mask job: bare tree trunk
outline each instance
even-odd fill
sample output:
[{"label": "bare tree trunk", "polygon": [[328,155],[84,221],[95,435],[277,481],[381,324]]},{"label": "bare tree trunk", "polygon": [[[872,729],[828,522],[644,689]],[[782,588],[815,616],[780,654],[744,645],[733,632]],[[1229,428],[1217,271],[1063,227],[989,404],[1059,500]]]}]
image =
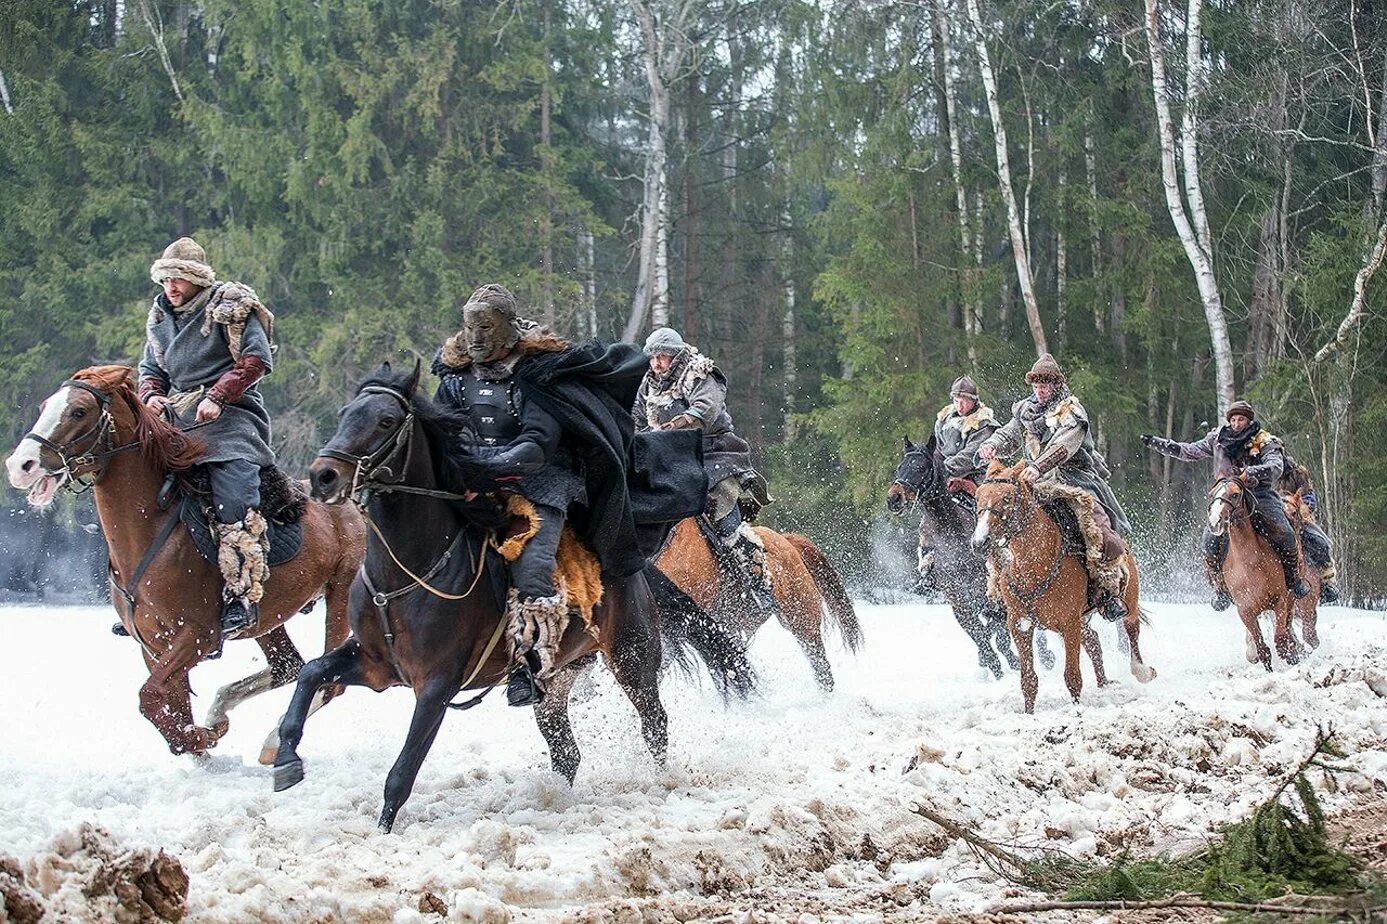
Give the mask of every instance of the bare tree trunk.
[{"label": "bare tree trunk", "polygon": [[[1086,120],[1083,142],[1086,178],[1089,195],[1088,211],[1091,260],[1095,294],[1102,291],[1101,283],[1103,262],[1102,258],[1096,162],[1092,131],[1092,119]],[[1104,315],[1099,300],[1095,297],[1092,304],[1092,311],[1095,328],[1100,334],[1104,329]]]},{"label": "bare tree trunk", "polygon": [[[1159,0],[1146,0],[1146,30],[1152,65],[1152,82],[1161,152],[1162,176],[1168,211],[1195,274],[1209,329],[1215,373],[1218,408],[1221,415],[1234,400],[1235,386],[1231,344],[1211,253],[1207,217],[1198,183],[1196,142],[1191,136],[1183,140],[1182,155],[1186,170],[1185,194],[1190,197],[1190,211],[1196,215],[1193,225],[1182,198],[1176,164],[1174,130],[1170,114],[1164,50],[1159,24]],[[1187,67],[1187,82],[1193,80],[1195,85],[1186,89],[1196,100],[1200,73],[1198,44],[1200,0],[1190,0],[1187,48],[1194,48],[1193,57]],[[1187,104],[1183,126],[1188,135],[1198,134],[1192,99]],[[1197,172],[1190,175],[1191,164]]]},{"label": "bare tree trunk", "polygon": [[[694,179],[695,161],[691,155],[686,154],[682,188],[684,223],[684,298],[682,323],[685,338],[695,343],[699,342],[699,309],[702,295],[701,286],[702,269],[701,258],[701,242],[702,235],[699,191]],[[699,111],[698,100],[699,83],[696,77],[687,82],[686,108],[682,123],[682,143],[685,152],[697,151],[698,142],[695,118]]]},{"label": "bare tree trunk", "polygon": [[974,42],[980,65],[990,114],[993,123],[999,186],[1007,209],[1008,225],[1017,276],[1023,300],[1028,324],[1037,354],[1048,352],[1045,333],[1040,317],[1026,241],[1023,234],[1019,209],[1013,185],[1007,148],[1007,138],[999,103],[996,80],[993,71],[977,0],[965,0],[974,32]]},{"label": "bare tree trunk", "polygon": [[1067,190],[1067,171],[1061,166],[1057,178],[1059,209],[1055,221],[1055,251],[1057,338],[1062,352],[1065,348],[1067,333],[1067,314],[1066,297],[1067,275],[1067,251],[1064,230],[1065,217],[1068,213]]},{"label": "bare tree trunk", "polygon": [[782,212],[783,238],[781,253],[781,265],[785,311],[782,319],[783,373],[784,440],[791,441],[795,436],[796,426],[794,416],[797,387],[796,294],[794,279],[794,255],[792,219],[788,207]]},{"label": "bare tree trunk", "polygon": [[962,161],[956,103],[955,74],[951,37],[952,21],[941,0],[932,0],[932,22],[934,55],[936,74],[937,107],[942,129],[947,138],[956,205],[956,215],[959,235],[960,300],[962,304],[963,323],[969,366],[976,374],[978,362],[976,339],[979,332],[980,304],[978,260],[974,259],[967,192],[962,175]]},{"label": "bare tree trunk", "polygon": [[1378,232],[1375,246],[1366,259],[1356,276],[1354,286],[1354,294],[1349,312],[1340,324],[1333,339],[1320,348],[1315,357],[1315,362],[1322,362],[1334,353],[1342,350],[1347,344],[1351,334],[1364,318],[1366,307],[1366,288],[1368,283],[1380,267],[1387,253],[1387,220],[1384,221]]},{"label": "bare tree trunk", "polygon": [[1255,260],[1250,301],[1251,328],[1244,372],[1245,381],[1253,381],[1274,358],[1279,346],[1277,337],[1284,324],[1281,316],[1285,310],[1283,293],[1281,289],[1280,242],[1279,195],[1268,207],[1263,218]]},{"label": "bare tree trunk", "polygon": [[582,268],[582,298],[581,315],[587,335],[595,338],[599,335],[596,300],[595,242],[593,233],[585,226],[578,231],[580,261]]},{"label": "bare tree trunk", "polygon": [[551,327],[555,324],[554,276],[553,263],[554,196],[553,198],[555,157],[551,142],[552,80],[550,54],[552,19],[551,0],[544,0],[542,24],[543,35],[542,50],[544,73],[541,89],[540,122],[540,158],[545,204],[540,223],[542,290],[542,307],[544,323]]},{"label": "bare tree trunk", "polygon": [[2,103],[6,112],[12,116],[14,113],[14,108],[7,83],[4,76],[3,70],[0,70],[0,103]]},{"label": "bare tree trunk", "polygon": [[156,3],[151,0],[138,0],[140,12],[153,39],[156,51],[177,98],[181,103],[184,99],[168,51],[165,40],[163,22]]}]

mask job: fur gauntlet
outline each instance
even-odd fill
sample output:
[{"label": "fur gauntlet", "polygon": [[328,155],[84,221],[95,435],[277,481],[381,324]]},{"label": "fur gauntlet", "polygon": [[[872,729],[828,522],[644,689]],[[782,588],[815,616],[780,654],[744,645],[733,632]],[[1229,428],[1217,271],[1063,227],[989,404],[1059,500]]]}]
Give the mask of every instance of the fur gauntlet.
[{"label": "fur gauntlet", "polygon": [[264,593],[264,584],[269,574],[267,559],[267,523],[258,510],[247,510],[245,518],[241,521],[229,524],[216,523],[216,529],[219,542],[218,563],[225,585],[225,592],[228,598],[241,597],[252,603],[259,603]]},{"label": "fur gauntlet", "polygon": [[543,679],[552,673],[569,619],[568,606],[561,595],[531,599],[521,601],[516,588],[510,588],[507,600],[507,616],[510,634],[517,659],[530,652],[534,653],[539,663],[538,676]]}]

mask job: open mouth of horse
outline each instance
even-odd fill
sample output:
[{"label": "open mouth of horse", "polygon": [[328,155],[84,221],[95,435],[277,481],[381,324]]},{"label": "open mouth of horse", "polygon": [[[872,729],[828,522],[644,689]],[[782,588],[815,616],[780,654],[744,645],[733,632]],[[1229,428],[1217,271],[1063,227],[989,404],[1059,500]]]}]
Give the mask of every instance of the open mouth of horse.
[{"label": "open mouth of horse", "polygon": [[37,478],[30,487],[27,496],[27,500],[30,505],[36,507],[46,507],[52,502],[57,492],[65,482],[67,477],[66,473],[55,475],[44,472],[39,474]]}]

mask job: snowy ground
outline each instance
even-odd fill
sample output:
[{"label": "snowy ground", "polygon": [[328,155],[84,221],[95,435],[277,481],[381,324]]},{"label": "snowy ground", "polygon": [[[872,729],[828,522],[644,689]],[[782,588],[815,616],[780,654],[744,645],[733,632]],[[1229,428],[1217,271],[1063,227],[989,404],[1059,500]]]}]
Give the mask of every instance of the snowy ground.
[{"label": "snowy ground", "polygon": [[[710,687],[670,674],[664,692],[671,728],[671,768],[662,774],[648,760],[630,707],[604,673],[575,694],[574,725],[585,758],[573,789],[552,773],[531,715],[492,698],[477,710],[449,716],[393,835],[374,830],[384,777],[401,743],[413,700],[408,691],[353,691],[311,719],[302,748],[308,779],[290,792],[273,794],[269,771],[254,762],[261,740],[287,701],[287,688],[241,708],[209,767],[171,756],[135,707],[144,671],[133,641],[111,637],[109,608],[0,609],[7,668],[0,676],[6,731],[0,742],[0,851],[30,859],[82,822],[96,822],[127,843],[161,846],[181,859],[191,877],[192,921],[439,921],[416,910],[428,891],[455,921],[670,920],[730,914],[734,920],[829,919],[845,914],[895,921],[983,909],[1007,891],[963,849],[907,809],[917,800],[969,822],[999,841],[1060,846],[1075,853],[1181,848],[1248,811],[1275,777],[1304,753],[1318,722],[1331,722],[1357,770],[1325,799],[1332,808],[1381,798],[1387,781],[1387,616],[1329,607],[1321,617],[1324,645],[1307,663],[1270,674],[1245,662],[1237,617],[1200,607],[1154,604],[1142,648],[1160,676],[1145,687],[1134,682],[1107,626],[1102,629],[1112,687],[1085,690],[1079,706],[1069,702],[1059,671],[1043,672],[1036,716],[1022,715],[1018,680],[991,682],[979,674],[971,645],[942,606],[860,606],[868,647],[857,659],[832,651],[838,692],[821,696],[793,640],[776,626],[763,630],[752,649],[765,689],[753,703],[723,707]],[[238,642],[223,659],[193,672],[199,715],[215,686],[250,671],[259,649]],[[307,616],[293,629],[310,657],[321,644],[321,617]]]}]

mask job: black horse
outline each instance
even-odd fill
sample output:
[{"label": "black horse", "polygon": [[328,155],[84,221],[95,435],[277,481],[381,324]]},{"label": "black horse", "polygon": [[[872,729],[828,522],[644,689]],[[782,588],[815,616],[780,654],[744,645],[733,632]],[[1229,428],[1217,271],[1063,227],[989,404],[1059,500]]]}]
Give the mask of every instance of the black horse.
[{"label": "black horse", "polygon": [[[379,691],[399,684],[413,687],[417,703],[404,747],[387,778],[379,828],[390,831],[448,710],[473,704],[451,702],[461,689],[487,690],[504,681],[510,658],[504,638],[505,568],[489,542],[505,519],[494,495],[467,491],[459,485],[482,485],[458,437],[466,426],[465,417],[432,402],[418,391],[419,365],[410,373],[395,373],[387,363],[366,379],[342,411],[336,432],[310,468],[313,495],[329,503],[360,502],[368,522],[366,559],[350,591],[351,636],[344,645],[304,666],[281,726],[274,781],[277,792],[299,783],[305,774],[297,752],[306,719],[325,688],[359,684]],[[745,695],[755,683],[741,641],[719,627],[657,573],[608,583],[594,615],[598,638],[586,631],[581,618],[571,619],[535,719],[548,745],[552,767],[572,782],[581,759],[568,717],[568,697],[573,681],[602,654],[638,713],[643,736],[657,765],[665,766],[668,722],[658,693],[663,637],[675,658],[687,663],[686,646],[694,648],[722,689]]]},{"label": "black horse", "polygon": [[[1004,605],[988,599],[985,561],[974,553],[969,541],[976,524],[976,514],[968,504],[969,496],[950,492],[942,458],[932,434],[928,442],[919,446],[904,438],[904,453],[887,494],[886,504],[889,511],[900,514],[917,501],[921,507],[920,534],[935,548],[933,573],[957,620],[978,648],[979,663],[999,679],[1003,673],[999,652],[1013,670],[1020,666],[1010,641]],[[1054,664],[1041,632],[1040,643],[1042,664]]]}]

